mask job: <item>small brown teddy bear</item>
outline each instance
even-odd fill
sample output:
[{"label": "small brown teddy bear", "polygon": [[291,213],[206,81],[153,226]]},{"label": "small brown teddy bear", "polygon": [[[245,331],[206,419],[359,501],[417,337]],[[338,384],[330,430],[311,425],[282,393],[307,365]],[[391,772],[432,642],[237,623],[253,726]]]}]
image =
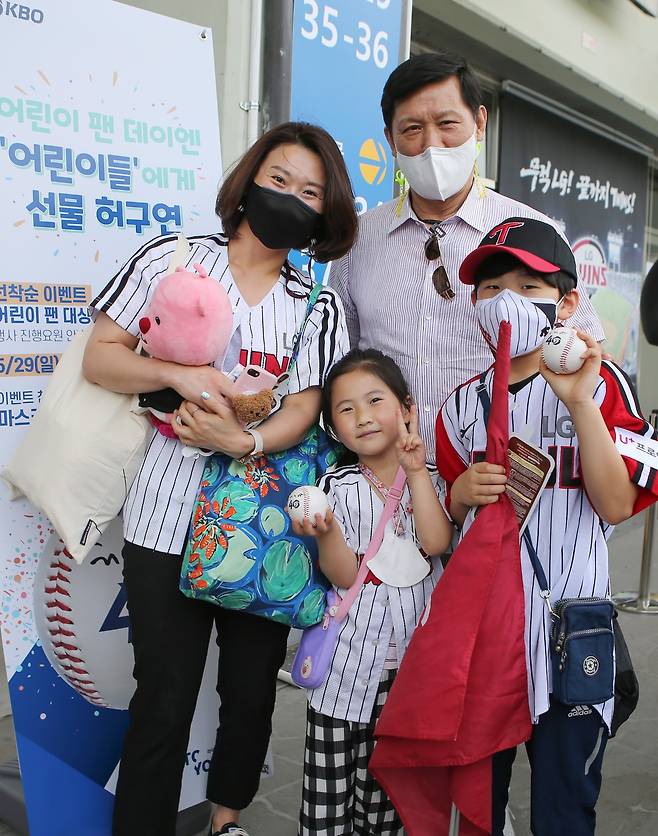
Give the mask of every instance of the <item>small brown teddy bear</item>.
[{"label": "small brown teddy bear", "polygon": [[233,395],[232,400],[234,410],[238,419],[242,424],[247,425],[253,422],[259,422],[265,419],[270,413],[275,403],[272,389],[265,389],[258,392],[249,394],[237,394]]}]

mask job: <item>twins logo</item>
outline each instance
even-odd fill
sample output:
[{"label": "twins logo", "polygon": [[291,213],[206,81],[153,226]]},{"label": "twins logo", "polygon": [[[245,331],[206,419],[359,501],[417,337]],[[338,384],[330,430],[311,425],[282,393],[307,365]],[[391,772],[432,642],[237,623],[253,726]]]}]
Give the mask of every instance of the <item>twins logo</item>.
[{"label": "twins logo", "polygon": [[[556,465],[547,482],[546,488],[551,489],[557,486],[562,489],[576,489],[582,487],[582,481],[579,471],[579,463],[577,449],[570,445],[547,445],[544,449],[554,460]],[[471,455],[471,463],[486,461],[486,450],[475,450]]]},{"label": "twins logo", "polygon": [[525,224],[521,221],[509,221],[501,224],[492,230],[487,237],[491,239],[495,239],[494,243],[500,246],[504,245],[509,234],[510,230],[523,227]]},{"label": "twins logo", "polygon": [[34,621],[41,644],[54,670],[86,700],[96,706],[126,709],[136,686],[132,676],[133,658],[121,562],[116,556],[122,545],[121,527],[118,521],[111,525],[84,563],[78,564],[66,550],[56,533],[47,542],[38,562],[34,590]]},{"label": "twins logo", "polygon": [[248,351],[242,348],[239,355],[239,363],[246,368],[249,365],[254,365],[264,369],[279,378],[288,368],[290,361],[290,357],[284,356],[280,361],[275,354],[253,351]]},{"label": "twins logo", "polygon": [[587,236],[577,240],[572,246],[577,265],[579,280],[590,292],[599,287],[607,286],[607,276],[608,266],[604,249],[598,240],[592,236]]}]

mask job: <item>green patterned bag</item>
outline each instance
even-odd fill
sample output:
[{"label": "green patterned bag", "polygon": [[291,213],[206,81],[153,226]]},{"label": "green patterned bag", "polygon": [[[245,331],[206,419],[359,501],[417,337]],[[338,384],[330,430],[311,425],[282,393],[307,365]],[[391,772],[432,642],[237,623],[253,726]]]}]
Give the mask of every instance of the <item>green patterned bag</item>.
[{"label": "green patterned bag", "polygon": [[[292,530],[290,520],[284,509],[289,495],[295,487],[312,484],[336,461],[336,448],[319,425],[315,425],[300,444],[284,452],[264,454],[244,464],[218,453],[208,458],[193,511],[191,527],[182,569],[180,587],[187,596],[211,602],[228,609],[239,610],[270,618],[298,628],[306,628],[319,622],[324,616],[326,591],[329,585],[317,566],[317,549],[314,538],[298,538]],[[310,295],[306,317],[311,312],[322,286],[315,285]],[[290,369],[295,362],[302,328],[292,354]]]}]

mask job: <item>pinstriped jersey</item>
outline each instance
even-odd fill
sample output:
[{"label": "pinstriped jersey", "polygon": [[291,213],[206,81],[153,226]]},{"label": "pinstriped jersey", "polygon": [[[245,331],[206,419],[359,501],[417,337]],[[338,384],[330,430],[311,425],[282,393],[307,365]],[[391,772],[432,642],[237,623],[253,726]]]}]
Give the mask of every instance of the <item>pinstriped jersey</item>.
[{"label": "pinstriped jersey", "polygon": [[[277,376],[287,370],[297,333],[303,328],[297,360],[288,382],[287,393],[298,393],[310,387],[321,386],[331,366],[347,351],[348,343],[342,303],[333,289],[323,288],[306,323],[305,316],[312,282],[285,262],[279,280],[259,304],[250,307],[242,297],[230,273],[227,239],[219,234],[191,238],[187,267],[197,263],[225,288],[233,309],[233,357],[228,361],[232,368],[236,362],[261,366]],[[167,553],[180,553],[185,541],[192,507],[206,459],[182,457],[182,442],[153,433],[142,465],[124,505],[124,533],[128,542]],[[176,236],[170,235],[155,239],[144,245],[104,288],[92,304],[93,309],[107,313],[116,323],[134,336],[139,336],[138,323],[158,282],[169,272],[169,263],[176,246]],[[213,364],[221,369],[224,358],[220,357]]]},{"label": "pinstriped jersey", "polygon": [[[310,705],[317,711],[334,718],[364,723],[370,720],[390,641],[394,639],[399,664],[416,625],[442,571],[439,557],[431,559],[432,568],[427,577],[411,587],[397,588],[380,582],[370,574],[340,627],[338,639],[328,676],[324,684],[309,692]],[[325,493],[348,547],[361,557],[366,551],[384,508],[384,502],[355,464],[325,474],[318,484]],[[400,520],[405,531],[417,542],[409,489],[406,485],[400,503]],[[439,475],[431,468],[430,473],[438,494]],[[347,591],[338,589],[339,595]]]},{"label": "pinstriped jersey", "polygon": [[[541,375],[537,374],[509,388],[510,432],[518,434],[550,454],[556,462],[556,467],[528,524],[529,533],[547,577],[552,599],[607,596],[609,592],[607,541],[613,529],[599,517],[589,501],[583,486],[578,451],[578,438],[569,412]],[[479,376],[457,388],[449,397],[439,413],[436,425],[436,446],[439,471],[446,481],[448,490],[457,477],[472,463],[483,460],[486,447],[486,427],[478,394]],[[521,556],[525,601],[525,632],[530,712],[535,722],[548,709],[551,680],[549,649],[550,619],[535,577],[525,543],[521,538]],[[612,363],[604,360],[594,394],[594,399],[613,438],[616,426],[647,437],[655,435],[650,425],[643,419],[633,387],[626,375]],[[631,480],[640,488],[635,512],[649,504],[658,492],[658,470],[624,457]],[[611,700],[597,707],[609,727],[613,705]],[[472,523],[475,509],[471,509],[463,526],[462,537]],[[485,383],[490,396],[493,374],[492,368],[486,374]]]}]

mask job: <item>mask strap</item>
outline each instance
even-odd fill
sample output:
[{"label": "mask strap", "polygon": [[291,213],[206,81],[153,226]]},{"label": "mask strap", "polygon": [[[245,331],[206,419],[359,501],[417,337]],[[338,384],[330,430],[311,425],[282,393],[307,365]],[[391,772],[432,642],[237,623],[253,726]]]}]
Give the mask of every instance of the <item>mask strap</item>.
[{"label": "mask strap", "polygon": [[402,171],[398,169],[395,175],[394,180],[401,190],[395,213],[398,218],[400,217],[403,205],[408,193],[408,183]]},{"label": "mask strap", "polygon": [[478,192],[479,198],[482,199],[486,196],[486,187],[479,173],[478,160],[482,145],[481,141],[477,140],[476,143],[476,157],[473,170],[475,182]]},{"label": "mask strap", "polygon": [[480,199],[484,199],[487,193],[485,184],[479,174],[477,159],[474,164],[474,174],[475,184],[478,191],[478,195]]},{"label": "mask strap", "polygon": [[566,294],[565,294],[557,301],[556,306],[556,318],[555,325],[561,325],[563,321],[558,319],[558,313],[560,306],[565,299],[566,298]]},{"label": "mask strap", "polygon": [[[480,140],[476,140],[476,158],[474,164],[474,176],[475,182],[478,192],[479,198],[482,199],[486,196],[486,187],[479,173],[478,162],[478,158],[482,147],[482,143]],[[474,132],[477,136],[477,126]]]}]

